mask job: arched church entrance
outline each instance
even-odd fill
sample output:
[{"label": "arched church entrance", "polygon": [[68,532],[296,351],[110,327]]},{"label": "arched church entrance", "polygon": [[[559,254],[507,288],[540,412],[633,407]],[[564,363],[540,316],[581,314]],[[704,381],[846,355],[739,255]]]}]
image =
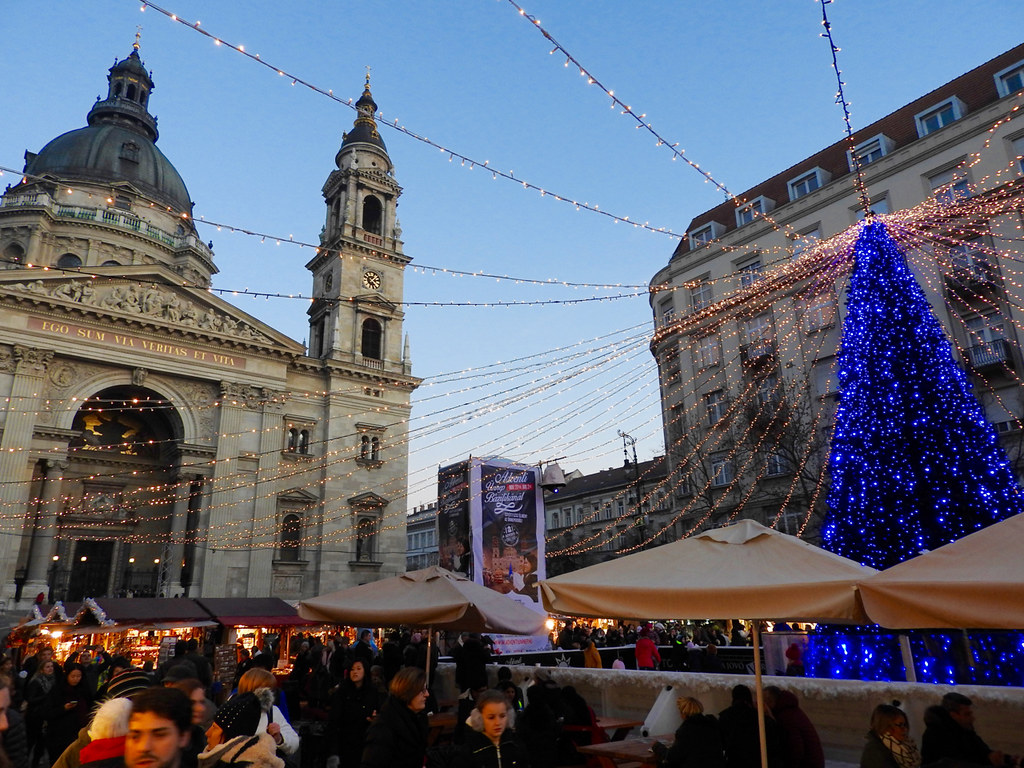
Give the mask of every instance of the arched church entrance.
[{"label": "arched church entrance", "polygon": [[155,391],[139,386],[115,386],[99,391],[84,401],[74,417],[63,489],[63,503],[57,521],[57,544],[50,581],[52,598],[76,601],[89,597],[156,596],[172,564],[167,562],[180,466],[179,446],[183,435],[182,421],[172,403]]}]

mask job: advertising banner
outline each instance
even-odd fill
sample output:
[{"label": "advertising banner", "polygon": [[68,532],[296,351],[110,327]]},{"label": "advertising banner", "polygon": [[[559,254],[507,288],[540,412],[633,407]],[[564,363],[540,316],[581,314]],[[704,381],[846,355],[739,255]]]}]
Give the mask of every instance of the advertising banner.
[{"label": "advertising banner", "polygon": [[439,566],[455,572],[459,572],[476,581],[471,544],[469,479],[469,463],[465,461],[438,469],[438,510],[437,514],[439,557]]}]

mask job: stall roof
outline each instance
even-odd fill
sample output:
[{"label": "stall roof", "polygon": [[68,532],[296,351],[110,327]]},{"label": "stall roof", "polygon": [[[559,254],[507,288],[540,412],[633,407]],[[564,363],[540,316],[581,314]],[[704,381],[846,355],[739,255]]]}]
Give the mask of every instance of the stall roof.
[{"label": "stall roof", "polygon": [[280,598],[269,597],[267,598],[196,598],[195,602],[202,606],[218,622],[227,626],[280,626],[313,625],[319,623],[298,617],[296,609]]},{"label": "stall roof", "polygon": [[103,626],[122,625],[134,625],[147,626],[157,624],[179,626],[212,626],[210,614],[193,599],[183,598],[90,598],[84,602],[75,617],[75,626],[99,625]]}]

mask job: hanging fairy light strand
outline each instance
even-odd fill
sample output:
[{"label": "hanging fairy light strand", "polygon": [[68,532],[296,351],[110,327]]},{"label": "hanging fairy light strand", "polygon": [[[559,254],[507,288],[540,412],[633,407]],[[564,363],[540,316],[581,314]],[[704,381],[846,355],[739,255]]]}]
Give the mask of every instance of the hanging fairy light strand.
[{"label": "hanging fairy light strand", "polygon": [[[464,167],[468,162],[470,171],[478,167],[490,173],[495,180],[500,178],[514,183],[528,190],[539,192],[541,196],[574,206],[578,210],[583,210],[604,216],[616,222],[630,225],[637,228],[679,239],[684,236],[664,227],[656,227],[647,222],[643,222],[602,210],[599,205],[593,204],[553,192],[531,182],[515,177],[512,171],[505,172],[491,166],[489,160],[482,161],[468,156],[415,132],[401,124],[397,118],[388,121],[381,112],[377,112],[380,124],[436,149],[452,161],[458,160]],[[225,47],[274,72],[279,76],[291,80],[292,85],[301,85],[320,95],[346,106],[355,109],[352,99],[346,100],[335,95],[332,89],[325,89],[264,60],[257,54],[249,53],[243,45],[232,44],[202,28],[199,21],[191,22],[147,0],[140,7],[141,12],[151,8],[171,20],[212,40],[216,45]]]}]

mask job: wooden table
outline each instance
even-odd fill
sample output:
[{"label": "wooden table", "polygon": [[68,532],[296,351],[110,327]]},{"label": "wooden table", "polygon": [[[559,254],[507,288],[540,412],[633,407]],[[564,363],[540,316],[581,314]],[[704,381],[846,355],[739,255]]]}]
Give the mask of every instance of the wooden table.
[{"label": "wooden table", "polygon": [[454,729],[457,722],[457,715],[453,712],[442,712],[428,714],[428,746],[434,746],[446,733],[450,734],[454,732]]},{"label": "wooden table", "polygon": [[658,756],[650,749],[655,741],[660,741],[668,746],[672,744],[672,736],[658,738],[650,737],[607,742],[602,744],[589,745],[576,747],[578,751],[589,758],[593,757],[601,768],[614,768],[623,763],[639,763],[646,766],[656,766],[659,762]]},{"label": "wooden table", "polygon": [[610,741],[620,741],[624,740],[632,728],[643,725],[643,721],[625,718],[607,717],[597,717],[596,722],[598,727],[610,733]]}]

